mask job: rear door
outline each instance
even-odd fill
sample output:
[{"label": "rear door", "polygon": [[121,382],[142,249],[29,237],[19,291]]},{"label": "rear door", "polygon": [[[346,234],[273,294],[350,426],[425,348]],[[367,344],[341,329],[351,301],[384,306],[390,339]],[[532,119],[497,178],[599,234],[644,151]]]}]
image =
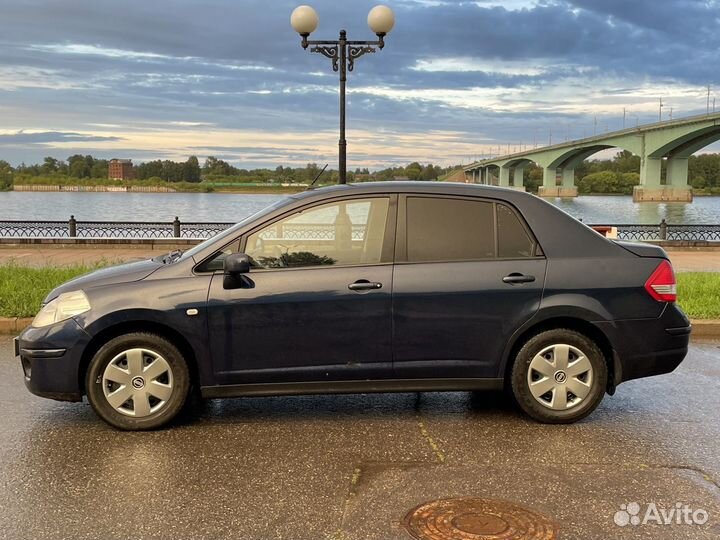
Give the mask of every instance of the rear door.
[{"label": "rear door", "polygon": [[407,195],[400,198],[393,290],[393,340],[395,377],[407,378],[496,377],[503,349],[509,336],[538,310],[542,295],[547,262],[532,234],[516,209],[505,202],[474,198]]}]

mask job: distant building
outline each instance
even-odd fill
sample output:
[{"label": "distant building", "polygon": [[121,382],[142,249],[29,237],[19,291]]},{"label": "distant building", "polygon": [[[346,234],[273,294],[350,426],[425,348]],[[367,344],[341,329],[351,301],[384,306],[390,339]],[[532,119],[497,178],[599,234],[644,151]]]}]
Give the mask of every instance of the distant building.
[{"label": "distant building", "polygon": [[112,159],[109,161],[108,174],[109,179],[120,180],[129,180],[134,178],[134,174],[132,161],[129,159]]}]

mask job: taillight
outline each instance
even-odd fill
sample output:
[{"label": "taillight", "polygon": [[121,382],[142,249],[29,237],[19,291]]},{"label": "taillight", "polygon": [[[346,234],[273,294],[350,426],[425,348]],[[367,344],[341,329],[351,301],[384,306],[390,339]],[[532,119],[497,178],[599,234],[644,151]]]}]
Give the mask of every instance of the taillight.
[{"label": "taillight", "polygon": [[676,285],[676,280],[672,266],[668,260],[663,260],[649,278],[645,284],[645,288],[650,295],[656,300],[660,302],[675,302],[677,298]]}]

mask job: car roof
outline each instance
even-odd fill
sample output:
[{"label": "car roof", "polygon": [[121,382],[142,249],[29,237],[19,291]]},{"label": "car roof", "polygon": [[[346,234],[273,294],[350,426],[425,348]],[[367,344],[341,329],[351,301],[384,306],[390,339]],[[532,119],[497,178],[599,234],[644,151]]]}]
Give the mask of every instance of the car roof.
[{"label": "car roof", "polygon": [[392,192],[403,193],[431,193],[482,196],[497,196],[501,193],[505,194],[520,193],[516,190],[494,186],[447,182],[419,181],[380,181],[378,182],[368,182],[329,186],[312,189],[293,195],[293,199],[301,199],[309,197],[336,194]]}]

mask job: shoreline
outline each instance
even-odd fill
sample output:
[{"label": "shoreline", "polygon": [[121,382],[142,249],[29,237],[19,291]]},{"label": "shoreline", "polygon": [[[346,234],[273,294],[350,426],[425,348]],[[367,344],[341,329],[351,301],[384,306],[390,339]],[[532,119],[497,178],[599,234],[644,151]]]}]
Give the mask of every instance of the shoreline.
[{"label": "shoreline", "polygon": [[193,194],[217,193],[222,194],[295,194],[306,190],[308,186],[241,186],[228,188],[224,187],[203,186],[202,184],[196,184],[198,189],[185,189],[181,187],[159,186],[116,186],[94,185],[63,185],[30,184],[26,185],[17,185],[5,192],[30,193],[117,193],[121,194],[132,193]]},{"label": "shoreline", "polygon": [[[4,192],[33,193],[145,193],[184,194],[206,194],[210,193],[223,194],[242,194],[279,195],[300,193],[307,190],[307,186],[303,185],[293,186],[288,185],[282,186],[266,186],[250,185],[226,186],[218,187],[198,183],[193,185],[193,189],[186,189],[182,186],[114,186],[100,185],[24,184],[16,185]],[[632,197],[632,194],[608,193],[579,193],[577,197]],[[693,190],[694,197],[720,197],[719,193],[705,193]],[[317,188],[326,186],[320,184]],[[545,197],[549,199],[557,197]]]}]

